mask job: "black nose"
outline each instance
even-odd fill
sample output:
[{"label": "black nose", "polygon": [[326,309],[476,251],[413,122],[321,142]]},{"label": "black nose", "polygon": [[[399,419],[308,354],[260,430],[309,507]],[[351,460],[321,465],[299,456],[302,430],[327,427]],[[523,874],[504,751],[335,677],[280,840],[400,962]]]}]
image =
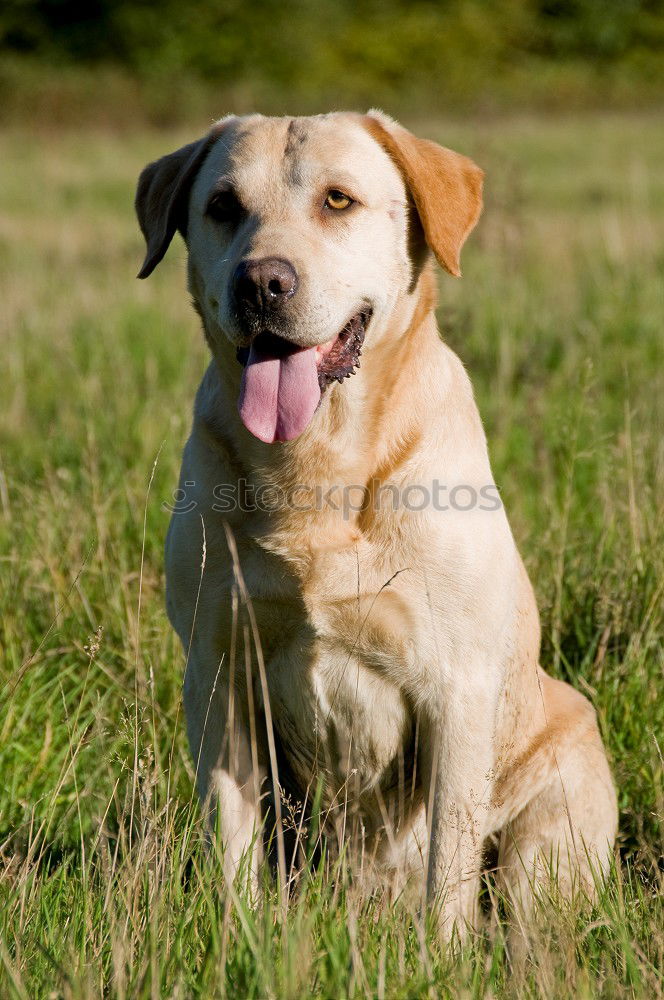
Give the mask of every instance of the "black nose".
[{"label": "black nose", "polygon": [[247,260],[240,263],[235,271],[234,282],[235,295],[238,304],[261,310],[277,307],[294,295],[298,284],[297,272],[287,260],[274,257],[269,257],[256,260]]}]

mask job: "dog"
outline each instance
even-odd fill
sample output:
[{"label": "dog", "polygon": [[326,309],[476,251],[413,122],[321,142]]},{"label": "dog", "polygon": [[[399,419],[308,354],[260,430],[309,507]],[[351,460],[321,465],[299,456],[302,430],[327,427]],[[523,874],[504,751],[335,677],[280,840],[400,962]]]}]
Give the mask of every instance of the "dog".
[{"label": "dog", "polygon": [[178,496],[187,502],[173,512],[166,543],[167,610],[185,651],[184,706],[199,795],[218,828],[229,877],[244,863],[255,883],[265,853],[259,832],[267,801],[283,829],[283,795],[306,804],[317,793],[326,822],[376,863],[374,870],[420,878],[446,937],[475,925],[483,849],[498,844],[497,878],[516,905],[528,912],[538,888],[554,875],[563,892],[592,888],[610,864],[617,825],[616,794],[592,706],[578,691],[545,673],[539,665],[540,630],[535,598],[491,473],[484,433],[466,370],[437,334],[435,260],[451,275],[460,276],[459,252],[481,213],[483,173],[469,158],[414,135],[379,111],[292,118],[226,117],[200,139],[146,166],[139,179],[135,206],[148,249],[139,277],[152,273],[179,229],[188,247],[188,286],[213,357],[196,396],[192,431],[184,450]]}]

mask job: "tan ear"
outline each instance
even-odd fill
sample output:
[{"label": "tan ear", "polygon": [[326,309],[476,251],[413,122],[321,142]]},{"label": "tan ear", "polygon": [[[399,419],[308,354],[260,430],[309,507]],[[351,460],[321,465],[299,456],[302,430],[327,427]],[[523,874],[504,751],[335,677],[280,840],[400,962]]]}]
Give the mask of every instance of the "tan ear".
[{"label": "tan ear", "polygon": [[145,167],[139,178],[135,200],[135,207],[139,223],[147,244],[147,254],[137,278],[147,278],[164,256],[177,229],[186,238],[188,198],[192,183],[206,156],[225,125],[226,119],[216,124],[205,137],[161,158]]},{"label": "tan ear", "polygon": [[389,155],[400,170],[411,194],[421,222],[427,243],[439,262],[448,272],[457,277],[461,275],[459,256],[462,246],[478,220],[482,207],[483,171],[470,159],[431,141],[419,138],[381,113],[372,111],[363,118],[363,123],[373,137]]}]

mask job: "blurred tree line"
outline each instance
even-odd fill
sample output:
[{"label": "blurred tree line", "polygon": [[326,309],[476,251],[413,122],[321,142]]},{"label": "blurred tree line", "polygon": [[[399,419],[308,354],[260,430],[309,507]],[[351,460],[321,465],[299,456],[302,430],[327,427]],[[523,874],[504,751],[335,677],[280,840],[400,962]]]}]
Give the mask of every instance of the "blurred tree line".
[{"label": "blurred tree line", "polygon": [[425,98],[435,112],[449,99],[483,97],[487,102],[511,79],[513,89],[528,91],[530,80],[546,89],[547,75],[554,66],[553,84],[572,93],[580,80],[602,97],[602,80],[613,85],[616,72],[636,86],[652,86],[658,74],[664,90],[664,5],[661,0],[314,0],[189,0],[11,0],[4,0],[0,12],[0,53],[11,60],[68,67],[120,67],[137,80],[162,82],[170,93],[176,80],[193,79],[250,102],[257,98],[269,106],[279,96],[303,106],[323,100],[338,104],[384,103],[399,106]]}]

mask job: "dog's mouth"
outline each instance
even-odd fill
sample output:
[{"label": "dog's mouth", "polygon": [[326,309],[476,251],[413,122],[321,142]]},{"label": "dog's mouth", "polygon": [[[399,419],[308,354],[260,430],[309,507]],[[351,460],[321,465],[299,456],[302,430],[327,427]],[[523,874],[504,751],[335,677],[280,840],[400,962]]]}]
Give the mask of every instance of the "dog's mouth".
[{"label": "dog's mouth", "polygon": [[237,348],[237,359],[244,366],[238,406],[242,421],[251,433],[264,442],[287,441],[299,436],[308,425],[321,400],[322,393],[334,381],[341,382],[352,375],[358,367],[366,329],[371,315],[371,309],[357,313],[349,320],[336,337],[321,345],[304,348],[266,330],[257,335],[248,348]]},{"label": "dog's mouth", "polygon": [[321,392],[334,381],[341,382],[352,375],[360,365],[359,360],[364,339],[366,328],[371,315],[370,311],[356,313],[338,334],[336,338],[318,347],[318,379]]}]

